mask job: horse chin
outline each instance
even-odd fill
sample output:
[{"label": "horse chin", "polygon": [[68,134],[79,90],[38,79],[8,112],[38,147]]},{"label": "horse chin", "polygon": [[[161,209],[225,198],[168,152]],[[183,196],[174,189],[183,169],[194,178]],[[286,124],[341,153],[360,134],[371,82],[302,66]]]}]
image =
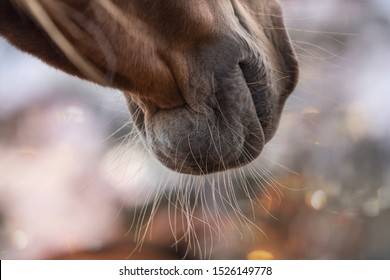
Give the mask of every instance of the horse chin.
[{"label": "horse chin", "polygon": [[147,148],[164,166],[181,173],[196,175],[202,175],[227,170],[245,165],[257,157],[261,152],[265,143],[265,136],[254,101],[254,96],[240,71],[238,66],[234,79],[225,77],[214,82],[219,85],[216,92],[207,93],[209,100],[194,108],[188,105],[170,109],[146,110],[141,108],[134,102],[130,101],[129,107],[135,125],[142,137],[143,142]]},{"label": "horse chin", "polygon": [[171,110],[163,111],[156,113],[149,128],[145,128],[145,123],[142,125],[143,133],[141,133],[144,144],[163,165],[175,171],[182,173],[196,175],[202,175],[226,170],[247,164],[259,155],[264,145],[264,135],[258,120],[255,118],[253,123],[249,123],[246,127],[240,123],[234,123],[230,124],[220,119],[216,112],[210,112],[206,114],[194,112],[188,107],[184,107]]}]

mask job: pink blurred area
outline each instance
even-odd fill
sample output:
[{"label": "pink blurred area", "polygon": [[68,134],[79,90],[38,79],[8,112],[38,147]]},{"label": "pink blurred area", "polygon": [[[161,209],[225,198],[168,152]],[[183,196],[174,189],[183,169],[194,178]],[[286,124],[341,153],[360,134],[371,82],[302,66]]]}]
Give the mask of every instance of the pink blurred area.
[{"label": "pink blurred area", "polygon": [[[119,209],[115,202],[116,196],[113,188],[100,172],[102,159],[106,148],[104,140],[108,133],[107,128],[101,123],[102,118],[94,108],[77,95],[67,93],[67,89],[56,86],[54,82],[44,83],[40,86],[24,88],[20,88],[24,82],[23,78],[19,81],[8,79],[7,89],[0,92],[4,100],[7,94],[13,97],[12,104],[4,101],[0,107],[5,106],[0,121],[0,206],[3,220],[1,258],[43,258],[71,250],[101,246],[116,236],[119,224],[118,215]],[[26,76],[31,72],[40,72],[40,62],[30,63],[31,70],[24,70]],[[20,100],[11,94],[17,90]],[[39,92],[35,97],[31,97],[31,92]],[[12,89],[12,84],[16,84],[16,89]],[[46,92],[42,95],[39,91]],[[32,58],[24,58],[28,61]]]},{"label": "pink blurred area", "polygon": [[49,67],[37,59],[15,49],[0,38],[0,255],[0,259],[39,259],[65,256],[82,250],[97,252],[103,248],[127,238],[127,252],[121,250],[123,257],[129,256],[132,250],[132,239],[126,234],[127,228],[123,228],[124,208],[143,204],[152,198],[159,173],[149,174],[156,165],[132,138],[129,116],[124,98],[120,92],[106,88],[69,76]]},{"label": "pink blurred area", "polygon": [[112,90],[104,89],[68,76],[48,67],[38,60],[14,49],[1,39],[0,44],[0,206],[1,215],[0,236],[0,259],[49,258],[54,256],[84,249],[98,249],[118,238],[122,222],[120,218],[121,208],[124,202],[116,185],[107,176],[107,152],[115,146],[115,140],[109,137],[128,122],[127,110],[120,94]]}]

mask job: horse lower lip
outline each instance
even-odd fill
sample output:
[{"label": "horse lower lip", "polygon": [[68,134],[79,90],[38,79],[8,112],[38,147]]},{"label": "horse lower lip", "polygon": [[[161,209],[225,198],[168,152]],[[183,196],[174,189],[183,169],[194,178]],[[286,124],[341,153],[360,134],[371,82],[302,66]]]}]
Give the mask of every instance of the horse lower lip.
[{"label": "horse lower lip", "polygon": [[[177,172],[195,175],[202,175],[239,167],[249,163],[260,154],[264,144],[264,133],[259,118],[261,112],[256,105],[259,101],[262,94],[249,84],[249,78],[244,80],[237,80],[243,91],[234,92],[220,91],[218,99],[224,106],[217,109],[211,105],[204,107],[202,112],[195,111],[189,106],[166,110],[159,110],[152,113],[146,114],[134,103],[130,103],[129,107],[132,114],[134,123],[139,131],[145,145],[160,162],[167,167]],[[235,76],[230,80],[224,80],[225,84],[230,82],[233,84],[237,76]],[[227,109],[221,114],[220,108]],[[228,84],[226,90],[231,89]]]},{"label": "horse lower lip", "polygon": [[[261,128],[255,116],[254,110],[252,109],[253,119],[246,119],[245,123],[237,122],[230,122],[227,120],[222,121],[219,110],[216,113],[215,108],[209,107],[207,114],[195,112],[186,107],[177,108],[172,110],[162,110],[155,112],[151,119],[145,120],[145,116],[135,104],[130,106],[133,116],[133,120],[142,137],[144,143],[151,152],[162,164],[171,169],[178,172],[194,175],[203,175],[235,168],[246,164],[258,156],[263,146],[262,133]],[[238,108],[242,108],[237,113],[247,115],[246,107],[243,102]],[[250,99],[243,97],[243,101],[250,102]],[[235,111],[225,111],[229,114]],[[136,110],[139,114],[134,114]]]}]

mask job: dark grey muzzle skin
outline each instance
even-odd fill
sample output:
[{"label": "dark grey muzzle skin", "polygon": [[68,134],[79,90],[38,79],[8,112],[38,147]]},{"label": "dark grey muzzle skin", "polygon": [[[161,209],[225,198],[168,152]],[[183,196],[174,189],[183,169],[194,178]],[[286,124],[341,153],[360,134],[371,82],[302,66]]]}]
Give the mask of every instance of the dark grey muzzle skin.
[{"label": "dark grey muzzle skin", "polygon": [[297,79],[298,67],[294,52],[284,28],[281,35],[283,39],[283,53],[279,50],[274,51],[273,63],[262,50],[262,44],[258,44],[250,38],[241,37],[243,33],[217,41],[199,45],[194,55],[192,73],[187,91],[183,96],[190,96],[184,106],[167,110],[157,110],[149,117],[133,102],[129,101],[129,107],[135,124],[146,146],[163,165],[177,172],[195,175],[202,175],[226,170],[239,167],[247,164],[259,156],[264,146],[275,134],[286,99],[294,89]]}]

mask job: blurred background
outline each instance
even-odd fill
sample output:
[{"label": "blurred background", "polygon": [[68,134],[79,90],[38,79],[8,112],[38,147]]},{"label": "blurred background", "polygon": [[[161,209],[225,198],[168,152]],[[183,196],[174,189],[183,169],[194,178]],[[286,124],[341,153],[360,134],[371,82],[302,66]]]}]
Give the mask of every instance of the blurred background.
[{"label": "blurred background", "polygon": [[[301,72],[299,85],[288,101],[278,133],[267,147],[262,158],[245,172],[245,179],[228,181],[236,189],[241,211],[250,217],[247,223],[235,215],[219,218],[215,221],[205,211],[194,206],[193,214],[215,226],[223,225],[224,237],[213,231],[214,241],[207,240],[204,228],[196,242],[209,247],[206,257],[217,258],[280,259],[390,259],[390,2],[386,0],[283,0],[286,23],[300,62]],[[184,187],[196,184],[190,189],[208,188],[211,181],[219,187],[226,182],[217,176],[203,180],[194,180],[171,174],[148,156],[132,132],[124,98],[117,91],[103,88],[68,76],[15,49],[0,38],[0,259],[49,258],[150,258],[200,257],[193,248],[181,247],[181,243],[192,243],[191,238],[183,240],[168,236],[172,228],[172,218],[167,207],[171,201],[164,195],[155,196],[164,187],[166,194],[185,195]],[[155,217],[152,230],[143,222],[148,234],[141,251],[134,240],[140,232],[139,216],[145,220],[152,212]],[[250,196],[259,203],[252,204],[245,200],[247,188],[254,189]],[[202,206],[208,205],[212,192],[205,191]],[[188,202],[196,204],[189,195]]]}]

